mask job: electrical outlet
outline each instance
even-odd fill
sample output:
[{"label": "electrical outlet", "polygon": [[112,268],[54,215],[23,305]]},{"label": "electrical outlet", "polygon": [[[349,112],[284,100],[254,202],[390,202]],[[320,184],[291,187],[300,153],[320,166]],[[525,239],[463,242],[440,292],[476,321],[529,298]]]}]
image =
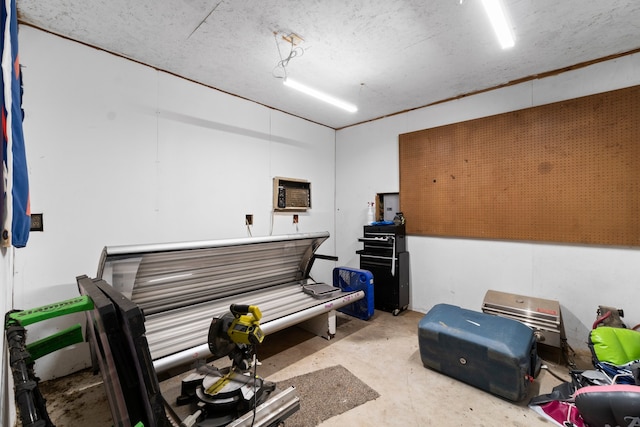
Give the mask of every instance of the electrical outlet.
[{"label": "electrical outlet", "polygon": [[293,217],[293,222],[294,224],[298,224],[299,220],[299,218],[297,214],[294,214]]},{"label": "electrical outlet", "polygon": [[251,214],[246,214],[245,219],[245,223],[248,227],[249,226],[253,225],[253,215]]},{"label": "electrical outlet", "polygon": [[30,216],[31,223],[30,226],[30,231],[43,231],[43,214],[41,213],[32,213]]}]

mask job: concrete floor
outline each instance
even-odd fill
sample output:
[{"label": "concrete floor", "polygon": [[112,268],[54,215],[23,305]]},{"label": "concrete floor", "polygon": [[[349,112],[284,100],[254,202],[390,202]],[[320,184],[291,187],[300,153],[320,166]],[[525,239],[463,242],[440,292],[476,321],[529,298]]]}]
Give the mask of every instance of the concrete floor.
[{"label": "concrete floor", "polygon": [[[262,363],[257,373],[267,379],[275,382],[334,365],[340,364],[380,394],[379,398],[322,422],[322,427],[341,426],[494,426],[499,425],[522,426],[553,426],[526,406],[531,397],[547,393],[561,382],[544,369],[533,384],[528,397],[519,403],[507,401],[426,368],[421,364],[417,336],[417,324],[424,314],[407,311],[395,317],[386,312],[376,311],[372,319],[365,321],[339,314],[336,339],[328,341],[295,327],[268,336],[260,347],[258,355]],[[48,410],[54,423],[59,426],[72,425],[112,426],[107,402],[98,376],[85,372],[42,383],[40,387],[48,401]],[[545,366],[568,380],[568,368],[557,365],[558,359],[545,361]]]}]

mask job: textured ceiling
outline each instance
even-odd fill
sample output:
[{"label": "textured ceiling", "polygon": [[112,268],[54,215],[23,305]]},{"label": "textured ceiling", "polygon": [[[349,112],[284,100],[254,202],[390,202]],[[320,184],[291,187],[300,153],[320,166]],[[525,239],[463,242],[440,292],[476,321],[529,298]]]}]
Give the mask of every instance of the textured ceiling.
[{"label": "textured ceiling", "polygon": [[[479,0],[321,0],[17,0],[18,15],[21,22],[118,54],[206,85],[333,128],[339,128],[496,86],[513,81],[640,48],[640,0],[504,0],[516,38],[516,46],[505,51],[500,48]],[[287,73],[291,78],[358,105],[358,113],[348,113],[315,100],[282,85],[279,50],[286,56],[292,46],[281,38],[293,32],[304,38],[297,55],[288,62]]]}]

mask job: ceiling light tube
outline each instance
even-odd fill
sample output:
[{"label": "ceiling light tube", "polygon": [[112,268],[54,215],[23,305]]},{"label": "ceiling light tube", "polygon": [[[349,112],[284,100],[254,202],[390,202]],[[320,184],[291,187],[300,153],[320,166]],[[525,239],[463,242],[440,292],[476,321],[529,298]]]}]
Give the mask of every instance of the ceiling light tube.
[{"label": "ceiling light tube", "polygon": [[287,77],[283,81],[284,85],[292,88],[311,96],[352,113],[358,110],[356,106],[352,104],[343,101],[317,90],[309,87],[293,80]]},{"label": "ceiling light tube", "polygon": [[513,47],[515,43],[511,28],[507,20],[506,14],[503,8],[500,0],[482,0],[483,5],[501,45],[503,49]]}]

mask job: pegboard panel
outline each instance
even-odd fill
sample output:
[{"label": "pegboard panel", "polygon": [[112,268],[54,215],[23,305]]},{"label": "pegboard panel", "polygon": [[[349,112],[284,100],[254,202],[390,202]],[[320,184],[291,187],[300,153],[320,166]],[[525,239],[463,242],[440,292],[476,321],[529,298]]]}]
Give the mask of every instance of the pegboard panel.
[{"label": "pegboard panel", "polygon": [[408,234],[613,245],[640,246],[640,86],[634,87],[400,135],[399,144],[401,210],[406,217]]}]

